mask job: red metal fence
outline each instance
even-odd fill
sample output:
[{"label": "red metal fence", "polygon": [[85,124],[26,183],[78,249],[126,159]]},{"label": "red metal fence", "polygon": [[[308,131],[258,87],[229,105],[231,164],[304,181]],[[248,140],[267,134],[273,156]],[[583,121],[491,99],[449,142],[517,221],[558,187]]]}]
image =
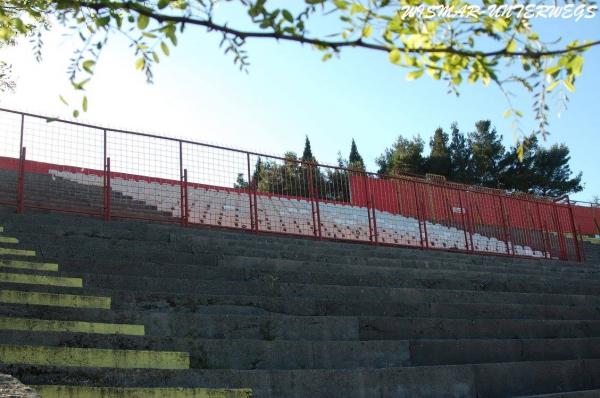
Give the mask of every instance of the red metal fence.
[{"label": "red metal fence", "polygon": [[548,258],[582,261],[582,252],[572,207],[567,198],[556,202],[529,197],[514,196],[409,177],[385,177],[371,173],[312,163],[304,163],[292,157],[278,157],[178,139],[106,128],[9,110],[0,109],[0,188],[0,203],[16,206],[18,212],[27,207],[83,213],[110,219],[114,217],[178,223],[182,225],[208,225],[262,232],[296,235],[324,239],[358,241],[381,245],[404,246],[496,255]]}]

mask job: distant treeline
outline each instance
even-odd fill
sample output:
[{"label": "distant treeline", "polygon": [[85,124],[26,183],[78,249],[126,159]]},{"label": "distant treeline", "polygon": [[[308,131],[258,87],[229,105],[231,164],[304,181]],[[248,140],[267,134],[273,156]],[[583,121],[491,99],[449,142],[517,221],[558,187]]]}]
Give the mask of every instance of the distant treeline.
[{"label": "distant treeline", "polygon": [[[516,145],[507,149],[502,143],[502,137],[487,119],[475,123],[475,130],[464,134],[454,122],[447,133],[443,128],[437,128],[429,142],[430,152],[428,156],[424,155],[425,143],[420,136],[409,138],[401,136],[375,160],[379,167],[378,173],[383,175],[434,174],[443,176],[450,181],[510,191],[520,191],[538,195],[557,197],[582,190],[581,173],[574,176],[569,166],[570,152],[566,144],[555,144],[547,148],[541,145],[537,136],[533,135],[526,138],[522,145]],[[309,166],[318,162],[312,152],[310,141],[306,136],[303,154],[299,159],[295,152],[286,152],[283,161],[264,160],[259,158],[255,166],[252,180],[261,192],[305,197],[312,195],[329,200],[349,201],[348,171]],[[365,171],[365,165],[353,138],[347,159],[338,152],[338,166],[356,172]],[[246,188],[249,184],[241,173],[234,187]]]}]

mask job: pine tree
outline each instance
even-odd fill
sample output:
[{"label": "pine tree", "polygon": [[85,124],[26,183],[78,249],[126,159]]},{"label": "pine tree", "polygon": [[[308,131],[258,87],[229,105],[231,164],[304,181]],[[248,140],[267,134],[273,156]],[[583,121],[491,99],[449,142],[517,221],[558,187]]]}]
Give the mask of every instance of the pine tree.
[{"label": "pine tree", "polygon": [[570,149],[564,144],[555,144],[547,149],[539,146],[535,154],[535,164],[534,171],[538,177],[537,182],[537,186],[533,186],[533,192],[546,196],[559,197],[569,193],[579,192],[583,190],[581,183],[582,173],[578,173],[575,177],[571,178],[573,173],[570,168],[569,164],[570,158]]},{"label": "pine tree", "polygon": [[305,144],[302,157],[301,159],[303,162],[307,162],[316,163],[316,159],[313,155],[310,142],[308,135],[306,135],[305,140]]},{"label": "pine tree", "polygon": [[503,160],[504,168],[499,178],[502,188],[511,191],[519,191],[539,195],[557,197],[582,190],[581,181],[581,173],[571,178],[572,173],[568,164],[570,159],[569,150],[564,144],[552,146],[548,149],[541,147],[536,136],[532,135],[523,141],[523,156],[519,160],[518,151],[518,146],[512,147],[506,154]]},{"label": "pine tree", "polygon": [[354,139],[352,139],[351,148],[348,161],[348,167],[354,170],[365,171],[365,167],[364,162],[362,157],[359,153]]},{"label": "pine tree", "polygon": [[456,123],[451,124],[451,140],[449,148],[451,162],[450,173],[450,180],[455,182],[470,183],[472,180],[472,176],[469,169],[470,161],[470,152],[468,147],[466,138],[459,129]]},{"label": "pine tree", "polygon": [[502,168],[501,162],[504,156],[505,149],[501,142],[502,136],[498,134],[496,129],[492,127],[490,120],[482,120],[475,123],[476,130],[470,133],[468,140],[470,151],[472,155],[471,160],[471,172],[475,179],[474,184],[495,188],[499,186],[498,178]]},{"label": "pine tree", "polygon": [[236,181],[233,187],[237,189],[247,189],[249,186],[248,182],[246,181],[243,173],[238,173]]},{"label": "pine tree", "polygon": [[442,175],[446,177],[450,177],[451,165],[451,160],[450,151],[448,145],[449,138],[448,134],[444,132],[442,128],[437,128],[434,134],[430,141],[430,154],[427,160],[427,173]]},{"label": "pine tree", "polygon": [[421,174],[424,170],[424,160],[422,154],[424,147],[424,141],[418,135],[409,140],[400,135],[393,147],[386,149],[384,153],[377,158],[376,162],[379,166],[379,173],[390,175],[413,174]]}]

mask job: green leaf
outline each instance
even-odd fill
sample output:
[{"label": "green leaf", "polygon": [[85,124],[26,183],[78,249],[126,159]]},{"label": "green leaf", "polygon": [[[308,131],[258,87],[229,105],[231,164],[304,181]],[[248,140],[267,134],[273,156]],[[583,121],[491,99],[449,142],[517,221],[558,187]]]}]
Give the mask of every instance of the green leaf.
[{"label": "green leaf", "polygon": [[503,117],[506,118],[510,117],[510,116],[512,113],[512,109],[510,109],[506,110],[503,114]]},{"label": "green leaf", "polygon": [[161,45],[160,45],[163,52],[166,56],[169,56],[170,52],[168,45],[164,42],[161,42]]},{"label": "green leaf", "polygon": [[69,105],[65,98],[61,95],[59,95],[59,98],[61,101],[62,102],[66,105],[68,106]]},{"label": "green leaf", "polygon": [[410,81],[413,80],[420,78],[423,75],[424,71],[423,69],[419,69],[408,73],[406,78]]},{"label": "green leaf", "polygon": [[77,90],[84,90],[84,85],[88,83],[90,79],[88,78],[78,83],[74,82],[72,82],[73,87]]},{"label": "green leaf", "polygon": [[344,0],[333,0],[334,3],[337,8],[342,10],[346,10],[348,6],[348,2]]},{"label": "green leaf", "polygon": [[79,116],[79,112],[78,110],[74,110],[73,113],[73,117],[76,118]]},{"label": "green leaf", "polygon": [[143,14],[141,14],[138,16],[137,25],[140,30],[144,30],[149,24],[149,17]]},{"label": "green leaf", "polygon": [[398,64],[400,61],[401,57],[401,53],[398,49],[394,49],[390,51],[388,56],[391,63]]},{"label": "green leaf", "polygon": [[137,70],[143,70],[145,66],[145,60],[142,56],[142,58],[140,58],[136,61],[135,66]]},{"label": "green leaf", "polygon": [[573,92],[575,91],[575,87],[572,83],[572,82],[567,79],[562,81],[563,85],[571,92]]},{"label": "green leaf", "polygon": [[373,29],[372,25],[368,24],[364,27],[364,28],[362,33],[363,37],[367,38],[371,36]]},{"label": "green leaf", "polygon": [[294,17],[293,16],[288,10],[284,9],[282,12],[283,17],[289,22],[293,22],[294,21]]},{"label": "green leaf", "polygon": [[323,62],[327,61],[332,58],[332,53],[327,53],[323,55],[322,60]]},{"label": "green leaf", "polygon": [[521,142],[517,148],[517,156],[520,162],[523,161],[524,155],[524,144],[522,143]]},{"label": "green leaf", "polygon": [[159,63],[160,61],[160,60],[156,52],[154,51],[153,50],[152,55],[153,60],[155,63]]},{"label": "green leaf", "polygon": [[511,53],[516,51],[517,47],[517,43],[516,40],[512,39],[508,42],[506,49],[507,51]]},{"label": "green leaf", "polygon": [[88,101],[87,96],[84,96],[82,102],[82,108],[84,112],[87,112],[88,106]]},{"label": "green leaf", "polygon": [[547,93],[548,92],[549,92],[553,90],[560,82],[560,80],[557,80],[553,82],[546,88]]},{"label": "green leaf", "polygon": [[95,64],[95,61],[93,60],[87,60],[82,63],[82,68],[87,72],[91,74],[93,74],[93,70],[92,69]]},{"label": "green leaf", "polygon": [[163,9],[168,6],[171,0],[159,0],[157,4],[157,5],[159,9]]}]

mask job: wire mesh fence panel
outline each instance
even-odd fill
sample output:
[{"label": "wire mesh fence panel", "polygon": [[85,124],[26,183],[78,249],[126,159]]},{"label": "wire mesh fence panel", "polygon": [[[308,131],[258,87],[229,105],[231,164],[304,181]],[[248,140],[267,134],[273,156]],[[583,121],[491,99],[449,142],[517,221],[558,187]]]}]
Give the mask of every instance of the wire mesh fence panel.
[{"label": "wire mesh fence panel", "polygon": [[459,250],[472,250],[472,227],[469,223],[469,217],[472,212],[467,200],[461,196],[459,192],[454,189],[430,183],[426,183],[421,187],[419,198],[422,205],[422,213],[425,221],[424,230],[426,227],[427,239],[427,246],[431,248]]},{"label": "wire mesh fence panel", "polygon": [[[378,228],[380,228],[384,237],[387,231],[392,244],[407,246],[421,247],[422,243],[421,233],[422,227],[421,221],[421,216],[417,202],[417,193],[414,182],[410,180],[400,179],[391,179],[383,186],[388,188],[388,192],[384,197],[384,202],[380,208],[386,209],[388,214],[377,214]],[[378,195],[381,188],[374,190]],[[397,199],[394,203],[394,197]]]},{"label": "wire mesh fence panel", "polygon": [[301,161],[291,153],[282,158],[152,135],[113,130],[0,109],[0,182],[2,186],[0,203],[16,205],[19,212],[23,206],[81,212],[88,214],[142,219],[207,225],[320,238],[471,252],[581,261],[583,256],[577,231],[593,234],[600,231],[593,208],[572,207],[568,199],[556,202],[528,196],[507,195],[502,192],[436,181],[418,179],[413,176],[387,177],[365,172]]},{"label": "wire mesh fence panel", "polygon": [[179,143],[174,140],[135,134],[130,134],[113,131],[106,131],[106,154],[110,161],[110,193],[111,215],[118,217],[136,218],[169,222],[179,222],[181,218],[181,196],[179,150]]},{"label": "wire mesh fence panel", "polygon": [[26,150],[26,156],[24,182],[24,206],[29,207],[55,209],[101,215],[103,207],[103,133],[101,129],[58,121],[50,121],[44,118],[25,116],[24,121],[23,146]]},{"label": "wire mesh fence panel", "polygon": [[253,196],[255,205],[255,219],[257,223],[257,230],[316,237],[319,233],[318,220],[319,205],[317,200],[321,186],[319,181],[322,177],[319,169],[307,164],[303,164],[293,157],[283,159],[266,156],[261,157],[251,156],[251,172]]},{"label": "wire mesh fence panel", "polygon": [[408,245],[406,237],[412,223],[413,229],[417,223],[399,214],[399,204],[402,199],[397,182],[393,179],[376,178],[372,177],[368,179],[369,183],[369,188],[368,190],[371,195],[370,203],[374,209],[372,222],[374,231],[376,232],[376,241],[384,244],[401,245]]},{"label": "wire mesh fence panel", "polygon": [[577,236],[576,228],[569,205],[565,204],[556,204],[558,222],[560,226],[560,233],[562,234],[564,245],[564,259],[572,261],[581,261],[580,243]]},{"label": "wire mesh fence panel", "polygon": [[[331,167],[312,168],[314,176],[312,180],[316,180],[316,191],[312,194],[320,200],[318,204],[317,221],[320,226],[320,236],[331,239],[370,242],[376,242],[375,230],[373,226],[372,199],[369,200],[370,206],[365,202],[364,206],[352,204],[351,199],[352,192],[351,181],[351,175],[362,176],[363,181],[368,181],[363,173]],[[371,224],[368,222],[371,217]]]},{"label": "wire mesh fence panel", "polygon": [[21,115],[15,113],[5,112],[0,112],[0,175],[1,183],[3,188],[0,192],[0,204],[16,205],[17,197],[17,184],[20,152],[21,122]]},{"label": "wire mesh fence panel", "polygon": [[231,150],[183,142],[182,147],[182,169],[187,172],[188,218],[189,223],[211,225],[232,228],[251,229],[252,223],[250,208],[249,184],[247,175],[248,165],[248,158],[246,153]]}]

